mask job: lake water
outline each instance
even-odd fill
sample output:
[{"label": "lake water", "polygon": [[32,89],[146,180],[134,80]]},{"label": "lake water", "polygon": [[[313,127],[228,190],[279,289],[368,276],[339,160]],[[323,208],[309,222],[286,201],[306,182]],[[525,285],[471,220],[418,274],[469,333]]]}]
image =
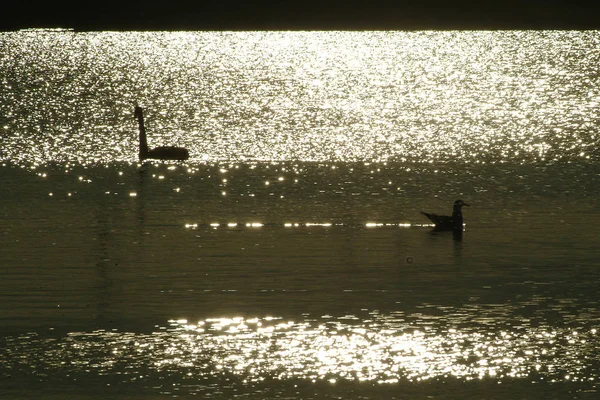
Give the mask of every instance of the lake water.
[{"label": "lake water", "polygon": [[[600,374],[600,212],[599,93],[600,32],[122,32],[20,31],[0,35],[0,398],[99,399],[103,398],[470,399],[597,399]],[[138,162],[137,123],[132,116],[135,103],[144,106],[150,145],[183,145],[191,151],[188,162]],[[454,199],[466,200],[464,233],[434,232],[420,210],[449,214]]]}]

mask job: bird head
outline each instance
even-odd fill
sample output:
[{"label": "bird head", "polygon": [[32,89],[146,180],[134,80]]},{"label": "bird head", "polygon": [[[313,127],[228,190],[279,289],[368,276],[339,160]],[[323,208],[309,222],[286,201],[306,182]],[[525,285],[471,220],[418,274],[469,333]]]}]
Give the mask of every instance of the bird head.
[{"label": "bird head", "polygon": [[470,205],[466,203],[459,199],[460,200],[456,200],[454,204],[455,207],[469,206]]}]

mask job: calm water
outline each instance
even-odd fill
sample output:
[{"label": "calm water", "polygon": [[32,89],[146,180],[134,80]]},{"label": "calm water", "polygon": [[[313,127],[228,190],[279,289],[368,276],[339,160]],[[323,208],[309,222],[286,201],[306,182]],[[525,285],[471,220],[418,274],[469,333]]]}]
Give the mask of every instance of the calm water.
[{"label": "calm water", "polygon": [[[439,399],[596,399],[600,377],[600,202],[599,104],[600,32],[416,32],[90,33],[26,31],[0,34],[0,398],[136,398]],[[139,164],[134,104],[145,106],[150,145],[183,145],[191,151],[189,162]],[[466,228],[462,236],[432,232],[420,210],[448,213],[457,197],[472,205],[464,209]]]}]

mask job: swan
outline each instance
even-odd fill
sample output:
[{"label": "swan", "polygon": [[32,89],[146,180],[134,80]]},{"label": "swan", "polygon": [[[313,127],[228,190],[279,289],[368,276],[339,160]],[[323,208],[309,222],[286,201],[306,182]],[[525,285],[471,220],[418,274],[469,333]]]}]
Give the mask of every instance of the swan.
[{"label": "swan", "polygon": [[139,125],[139,159],[142,160],[148,159],[171,160],[187,160],[189,157],[189,153],[187,149],[182,147],[168,146],[162,146],[151,149],[148,148],[147,140],[144,123],[143,109],[136,105],[134,115],[137,117]]},{"label": "swan", "polygon": [[441,216],[436,214],[428,213],[421,211],[421,213],[431,220],[435,225],[435,230],[458,230],[462,231],[463,227],[462,207],[470,205],[460,200],[456,200],[454,203],[452,216]]}]

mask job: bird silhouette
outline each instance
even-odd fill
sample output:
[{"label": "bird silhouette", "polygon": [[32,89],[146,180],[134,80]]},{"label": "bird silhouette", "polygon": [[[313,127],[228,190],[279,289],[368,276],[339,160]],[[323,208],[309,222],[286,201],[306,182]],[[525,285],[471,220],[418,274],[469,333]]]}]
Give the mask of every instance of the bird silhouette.
[{"label": "bird silhouette", "polygon": [[428,213],[421,211],[421,213],[431,220],[435,226],[434,230],[446,230],[463,231],[463,224],[462,207],[470,205],[460,200],[455,200],[453,207],[453,212],[451,216],[442,216],[432,213]]},{"label": "bird silhouette", "polygon": [[148,148],[146,133],[144,123],[143,109],[136,105],[134,115],[137,117],[139,125],[139,157],[140,161],[147,159],[170,160],[187,160],[189,157],[189,153],[186,148],[173,146],[162,146],[151,149]]}]

